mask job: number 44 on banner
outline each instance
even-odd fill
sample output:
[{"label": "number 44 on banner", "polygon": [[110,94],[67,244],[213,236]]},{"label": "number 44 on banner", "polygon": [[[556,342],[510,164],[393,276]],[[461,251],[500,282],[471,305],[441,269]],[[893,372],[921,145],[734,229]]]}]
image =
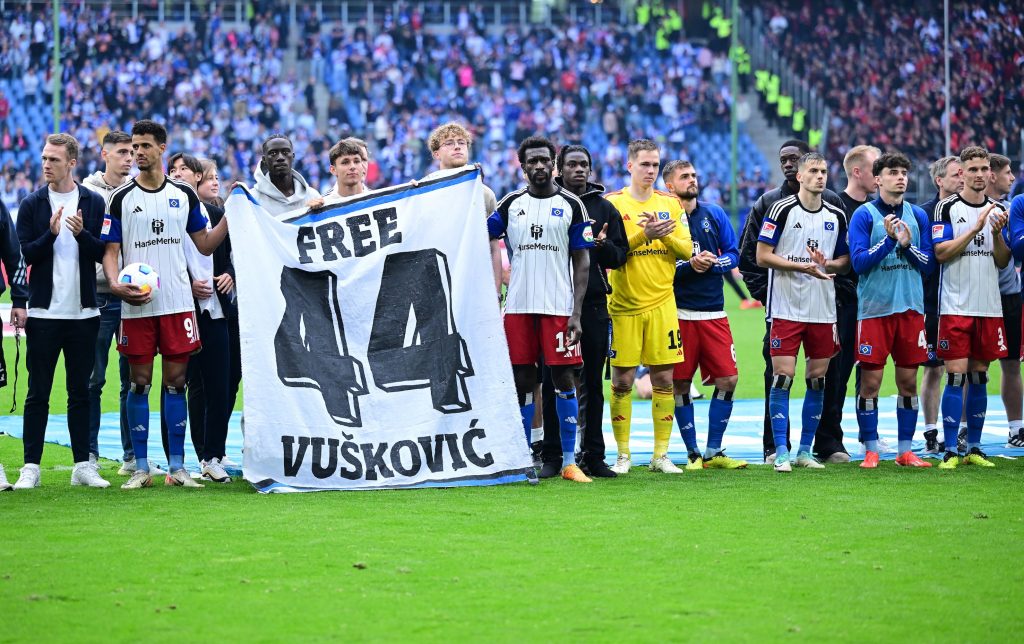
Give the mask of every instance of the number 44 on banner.
[{"label": "number 44 on banner", "polygon": [[[462,412],[471,408],[466,379],[474,374],[465,341],[456,329],[450,301],[451,281],[446,256],[435,249],[390,254],[385,260],[366,354],[376,386],[387,392],[429,388],[433,407],[444,413]],[[338,299],[337,277],[330,271],[309,272],[285,266],[281,276],[281,291],[287,302],[286,311],[274,339],[278,376],[287,386],[310,387],[320,390],[329,414],[336,423],[346,426],[362,426],[358,398],[368,393],[363,364],[349,354],[341,308]],[[405,288],[409,283],[418,283],[418,289]]]}]

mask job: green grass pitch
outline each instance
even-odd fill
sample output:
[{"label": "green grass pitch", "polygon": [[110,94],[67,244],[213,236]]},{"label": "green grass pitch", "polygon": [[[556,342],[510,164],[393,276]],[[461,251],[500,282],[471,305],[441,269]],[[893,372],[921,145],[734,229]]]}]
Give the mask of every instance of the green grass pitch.
[{"label": "green grass pitch", "polygon": [[[763,465],[738,472],[707,471],[676,476],[654,475],[639,467],[628,476],[583,487],[557,481],[490,488],[260,496],[242,481],[197,491],[159,487],[134,493],[69,487],[70,450],[50,445],[44,455],[42,489],[0,495],[0,641],[121,641],[175,637],[253,641],[685,641],[822,641],[1013,640],[1024,598],[1024,572],[1017,554],[1024,532],[1020,490],[1024,461],[997,460],[996,469],[964,467],[954,472],[897,470],[890,461],[871,474],[849,465],[779,476]],[[741,372],[739,398],[759,397],[761,312],[736,310],[730,299]],[[0,435],[0,460],[13,480],[21,463],[21,441]],[[64,412],[63,389],[58,381],[51,412]],[[116,387],[107,387],[103,408],[116,410]],[[104,462],[103,475],[117,485],[116,463]],[[13,364],[13,340],[4,339],[9,363]],[[6,387],[0,402],[8,410],[12,387]],[[28,382],[22,366],[19,408]]]},{"label": "green grass pitch", "polygon": [[[620,479],[583,486],[558,481],[487,488],[261,496],[243,482],[198,490],[158,487],[136,493],[68,487],[69,451],[51,445],[44,456],[42,489],[0,495],[0,604],[3,614],[0,641],[124,641],[182,636],[247,641],[685,641],[822,641],[1012,640],[1018,631],[1024,576],[1017,554],[1024,530],[1019,491],[1024,462],[999,460],[995,469],[963,467],[953,472],[897,470],[890,461],[871,474],[849,465],[782,476],[765,467],[656,476],[641,468]],[[0,436],[0,460],[19,463],[21,441]],[[110,462],[102,474],[119,482]]]}]

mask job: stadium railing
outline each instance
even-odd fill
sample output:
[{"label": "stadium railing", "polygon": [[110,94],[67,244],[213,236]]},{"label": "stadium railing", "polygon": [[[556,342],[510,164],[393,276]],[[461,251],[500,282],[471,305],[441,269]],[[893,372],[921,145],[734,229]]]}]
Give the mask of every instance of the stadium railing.
[{"label": "stadium railing", "polygon": [[[500,28],[512,25],[559,22],[565,19],[575,22],[582,18],[593,24],[633,22],[633,16],[624,3],[607,0],[592,2],[549,0],[520,1],[516,0],[495,0],[488,2],[472,2],[468,0],[448,0],[441,2],[407,2],[392,0],[351,1],[347,0],[321,0],[310,3],[297,0],[283,0],[277,4],[287,10],[291,22],[295,23],[300,8],[308,7],[319,22],[340,21],[346,24],[363,24],[372,28],[380,26],[388,15],[397,16],[403,11],[418,10],[424,25],[454,27],[458,26],[460,9],[465,7],[474,13],[479,6],[481,19],[487,28]],[[141,16],[157,22],[190,23],[208,9],[216,9],[221,20],[227,23],[242,23],[249,19],[250,3],[244,0],[226,0],[222,2],[211,2],[204,0],[116,0],[112,2],[96,2],[97,5],[108,4],[115,15],[136,18]],[[12,0],[0,0],[0,12],[25,4]]]},{"label": "stadium railing", "polygon": [[[460,9],[464,6],[472,12],[478,7],[485,27],[493,28],[534,23],[557,22],[565,18],[574,22],[580,19],[585,19],[592,24],[603,24],[609,22],[621,22],[629,18],[629,12],[617,2],[557,2],[553,0],[536,0],[529,2],[510,0],[497,0],[489,2],[450,1],[436,2],[414,2],[382,1],[357,2],[345,0],[321,0],[312,4],[319,21],[337,20],[349,24],[379,25],[390,10],[391,16],[397,16],[403,9],[419,11],[424,25],[454,27],[458,25]],[[471,22],[475,22],[475,17],[471,12]]]}]

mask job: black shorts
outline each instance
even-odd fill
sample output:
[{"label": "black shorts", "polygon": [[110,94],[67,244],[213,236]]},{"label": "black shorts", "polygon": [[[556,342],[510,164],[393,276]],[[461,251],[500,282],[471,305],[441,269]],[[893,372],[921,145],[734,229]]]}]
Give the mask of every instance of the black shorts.
[{"label": "black shorts", "polygon": [[944,366],[944,361],[938,358],[936,354],[936,350],[939,320],[939,315],[929,313],[925,315],[925,330],[927,346],[928,360],[922,365],[926,367],[940,367]]},{"label": "black shorts", "polygon": [[1021,342],[1022,302],[1020,294],[1001,295],[1003,317],[1008,353],[1007,359],[1019,360],[1021,356]]}]

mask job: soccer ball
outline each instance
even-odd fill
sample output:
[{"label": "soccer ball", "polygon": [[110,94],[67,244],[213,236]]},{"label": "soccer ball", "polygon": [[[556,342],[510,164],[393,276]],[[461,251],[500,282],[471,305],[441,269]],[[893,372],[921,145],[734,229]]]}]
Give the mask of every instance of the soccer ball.
[{"label": "soccer ball", "polygon": [[160,279],[158,274],[153,267],[144,263],[133,263],[124,267],[118,277],[118,281],[123,284],[133,284],[139,286],[143,293],[147,293],[153,291],[158,290],[160,286]]}]

